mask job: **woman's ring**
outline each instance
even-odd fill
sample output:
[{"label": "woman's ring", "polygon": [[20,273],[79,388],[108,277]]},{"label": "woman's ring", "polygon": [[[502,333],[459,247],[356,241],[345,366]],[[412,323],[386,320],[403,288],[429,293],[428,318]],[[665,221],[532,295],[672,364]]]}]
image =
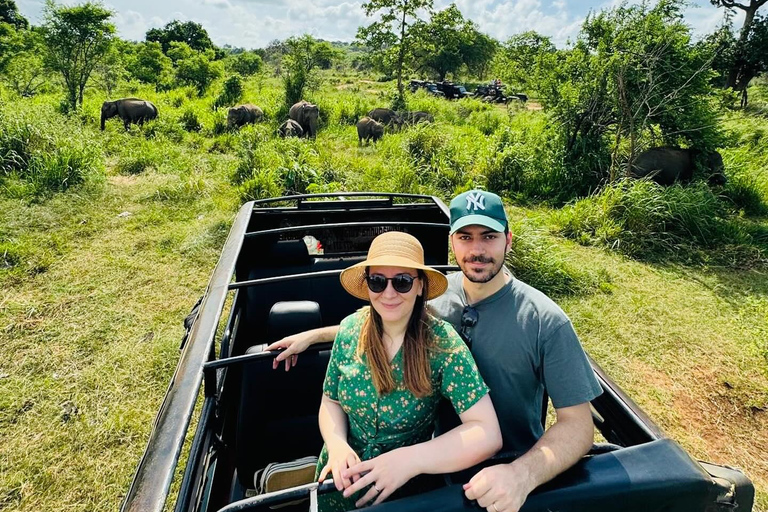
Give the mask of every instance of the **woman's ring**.
[{"label": "woman's ring", "polygon": [[492,505],[495,512],[499,512],[494,502]]},{"label": "woman's ring", "polygon": [[376,493],[381,493],[381,490],[377,487],[375,482],[373,484],[373,488],[378,492]]}]

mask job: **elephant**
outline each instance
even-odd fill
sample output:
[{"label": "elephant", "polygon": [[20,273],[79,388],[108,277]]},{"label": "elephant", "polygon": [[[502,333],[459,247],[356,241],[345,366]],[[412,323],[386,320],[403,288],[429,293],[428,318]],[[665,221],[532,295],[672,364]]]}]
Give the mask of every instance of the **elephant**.
[{"label": "elephant", "polygon": [[648,177],[660,185],[671,185],[677,181],[682,182],[688,182],[692,180],[697,164],[706,170],[709,183],[715,185],[723,185],[726,181],[722,156],[716,151],[701,151],[694,149],[684,149],[676,147],[656,147],[647,150],[638,155],[630,168],[629,176],[635,178],[643,178]]},{"label": "elephant", "polygon": [[257,106],[250,104],[242,104],[229,109],[227,119],[227,124],[229,128],[240,127],[244,125],[258,122],[262,120],[264,116],[263,110]]},{"label": "elephant", "polygon": [[361,146],[364,140],[367,142],[371,140],[375,142],[383,136],[384,132],[384,125],[368,117],[363,117],[358,121],[356,125],[359,141],[359,145]]},{"label": "elephant", "polygon": [[117,115],[123,120],[126,131],[129,127],[130,123],[137,123],[141,126],[144,121],[155,119],[158,115],[158,111],[154,104],[149,101],[136,98],[124,98],[113,101],[105,101],[102,106],[101,113],[101,130],[105,130],[105,121]]},{"label": "elephant", "polygon": [[291,106],[289,113],[289,118],[301,126],[304,135],[314,138],[316,137],[319,114],[319,108],[315,105],[303,100]]},{"label": "elephant", "polygon": [[278,129],[279,135],[284,138],[287,137],[302,137],[304,131],[299,123],[291,119],[289,119],[282,123]]},{"label": "elephant", "polygon": [[430,114],[426,112],[420,111],[407,111],[403,112],[396,112],[402,121],[406,125],[414,125],[420,123],[430,123],[434,122],[434,117]]},{"label": "elephant", "polygon": [[393,110],[385,108],[376,108],[368,112],[367,117],[368,117],[388,127],[398,129],[402,126],[403,122],[402,118]]}]

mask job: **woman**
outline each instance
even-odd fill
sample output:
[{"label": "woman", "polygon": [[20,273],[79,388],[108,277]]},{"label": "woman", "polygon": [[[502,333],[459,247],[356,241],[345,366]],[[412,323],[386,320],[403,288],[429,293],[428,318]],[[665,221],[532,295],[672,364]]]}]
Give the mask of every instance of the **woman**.
[{"label": "woman", "polygon": [[[493,455],[502,445],[498,421],[485,385],[467,348],[450,325],[427,314],[424,301],[443,294],[447,287],[446,276],[425,265],[422,246],[414,236],[398,232],[387,232],[374,239],[366,260],[343,271],[341,277],[342,286],[354,296],[370,301],[371,305],[342,320],[333,348],[324,384],[319,417],[320,430],[325,443],[318,462],[316,477],[321,481],[331,474],[339,492],[320,497],[320,511],[348,510],[368,504],[379,504],[416,475],[453,472],[470,467]],[[440,437],[431,439],[437,405],[441,396],[450,399],[463,424]]]}]

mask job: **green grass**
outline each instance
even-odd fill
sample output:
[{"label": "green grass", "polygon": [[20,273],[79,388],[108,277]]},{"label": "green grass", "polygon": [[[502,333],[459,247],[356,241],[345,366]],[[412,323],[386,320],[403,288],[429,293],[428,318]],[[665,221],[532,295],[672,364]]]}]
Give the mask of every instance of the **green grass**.
[{"label": "green grass", "polygon": [[[276,140],[274,131],[287,114],[276,80],[246,81],[243,100],[263,107],[266,122],[234,132],[225,131],[226,109],[212,109],[218,87],[201,99],[183,89],[162,93],[134,84],[119,94],[147,97],[159,107],[160,119],[125,132],[120,122],[111,120],[102,134],[97,127],[102,96],[90,90],[82,113],[67,120],[55,112],[56,96],[20,100],[19,110],[47,112],[51,137],[38,139],[58,147],[86,147],[96,163],[76,185],[45,188],[18,173],[6,176],[0,196],[0,507],[4,510],[116,510],[126,491],[177,361],[182,319],[204,290],[237,208],[243,200],[295,191],[371,190],[431,193],[445,199],[472,186],[488,186],[492,168],[517,173],[532,188],[572,183],[538,142],[549,132],[545,115],[539,112],[510,111],[477,102],[449,102],[422,95],[410,97],[409,109],[433,112],[437,124],[388,134],[376,145],[358,148],[354,117],[391,101],[392,84],[338,76],[307,97],[321,106],[321,130],[316,140]],[[524,199],[525,206],[508,207],[515,237],[509,263],[519,277],[553,295],[571,316],[589,353],[668,433],[697,457],[744,468],[759,489],[757,511],[768,512],[768,468],[761,454],[768,452],[768,279],[764,265],[730,265],[744,254],[736,251],[728,261],[720,236],[735,236],[730,227],[720,232],[721,223],[737,222],[738,235],[755,247],[768,244],[768,227],[759,204],[766,204],[765,117],[735,113],[725,119],[733,141],[723,152],[730,183],[721,197],[698,189],[641,195],[641,202],[618,195],[600,207],[578,216],[580,239],[607,240],[614,222],[659,236],[650,240],[626,237],[621,240],[668,254],[682,241],[704,258],[629,259],[625,254],[553,235],[555,210],[530,204],[536,194],[507,192],[509,198]],[[669,205],[674,194],[674,226],[662,215],[663,231],[653,217],[608,217],[606,211],[642,212],[641,204]],[[44,136],[47,124],[28,123]]]}]

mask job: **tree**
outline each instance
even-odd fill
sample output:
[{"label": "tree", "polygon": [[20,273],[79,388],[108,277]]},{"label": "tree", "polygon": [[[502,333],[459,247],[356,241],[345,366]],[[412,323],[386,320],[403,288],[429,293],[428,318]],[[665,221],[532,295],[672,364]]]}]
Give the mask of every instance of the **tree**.
[{"label": "tree", "polygon": [[286,53],[282,59],[283,71],[283,80],[286,92],[285,101],[288,106],[302,99],[305,88],[317,86],[317,78],[314,71],[318,64],[318,42],[310,35],[306,34],[300,37],[293,37],[285,40]]},{"label": "tree", "polygon": [[466,20],[454,3],[447,8],[434,14],[429,22],[423,22],[414,24],[413,59],[413,68],[418,69],[427,69],[441,81],[450,73],[456,75],[463,66],[481,68],[490,60],[489,52],[492,53],[495,49],[490,38],[479,32],[475,24],[470,20]]},{"label": "tree", "polygon": [[315,65],[321,69],[329,69],[333,66],[335,62],[343,58],[343,52],[335,48],[328,41],[316,42],[313,52]]},{"label": "tree", "polygon": [[556,52],[556,48],[549,38],[533,31],[529,31],[510,37],[496,54],[493,64],[493,74],[518,90],[531,91],[537,91],[542,83],[542,72],[548,64],[549,60],[547,57],[552,55]]},{"label": "tree", "polygon": [[[192,58],[197,52],[190,47],[187,43],[174,41],[169,44],[169,48],[165,53],[171,60],[174,65],[176,65],[181,61],[187,59]],[[212,57],[212,54],[207,56]]]},{"label": "tree", "polygon": [[391,63],[396,74],[398,94],[394,106],[398,109],[404,109],[405,105],[404,87],[402,78],[404,65],[410,59],[413,49],[413,31],[414,25],[420,22],[419,11],[425,10],[431,11],[433,4],[432,0],[370,0],[362,5],[367,17],[381,11],[380,20],[366,27],[359,27],[357,37],[360,44],[369,48],[374,55],[374,59],[379,66]]},{"label": "tree", "polygon": [[260,72],[263,67],[263,60],[256,52],[246,51],[234,55],[229,58],[230,66],[231,70],[245,77],[254,75]]},{"label": "tree", "polygon": [[681,2],[663,0],[651,9],[644,5],[623,6],[588,16],[573,48],[557,52],[540,54],[539,91],[543,102],[559,126],[570,168],[584,168],[610,154],[610,178],[617,177],[630,166],[634,157],[645,147],[652,145],[684,145],[704,150],[716,148],[721,142],[715,111],[710,106],[711,88],[709,55],[691,44],[689,28],[683,23]]},{"label": "tree", "polygon": [[14,0],[0,0],[0,23],[6,23],[11,25],[18,30],[26,30],[29,26],[28,20],[20,14]]},{"label": "tree", "polygon": [[99,88],[105,92],[107,97],[111,97],[119,82],[126,79],[128,74],[125,65],[126,58],[130,56],[130,43],[117,39],[113,43],[102,59],[99,60],[94,69],[94,80]]},{"label": "tree", "polygon": [[207,90],[214,81],[222,76],[223,72],[222,66],[220,62],[212,62],[203,52],[194,52],[193,55],[177,62],[176,77],[181,84],[194,86],[200,96],[204,95]]},{"label": "tree", "polygon": [[756,15],[751,24],[745,40],[734,36],[730,20],[712,34],[702,40],[699,46],[705,49],[712,57],[712,67],[718,74],[712,82],[717,86],[725,88],[731,87],[736,91],[741,92],[741,106],[745,107],[748,101],[747,94],[747,89],[751,80],[768,70],[768,18]]},{"label": "tree", "polygon": [[46,60],[51,69],[61,74],[67,91],[67,99],[71,108],[75,109],[83,100],[83,92],[94,68],[106,54],[114,38],[115,28],[110,21],[113,13],[98,3],[88,2],[84,4],[71,7],[57,5],[53,0],[47,0],[43,13],[44,22],[42,27],[47,50]]},{"label": "tree", "polygon": [[182,22],[174,20],[167,24],[162,28],[153,28],[146,32],[146,40],[160,43],[164,53],[168,53],[172,42],[186,43],[191,48],[196,51],[203,52],[207,50],[213,50],[214,46],[206,30],[198,23],[192,21]]},{"label": "tree", "polygon": [[18,94],[25,97],[32,96],[37,93],[49,83],[50,73],[46,66],[42,57],[44,53],[44,44],[39,31],[31,30],[20,30],[15,32],[10,51],[5,59],[0,59],[0,71],[4,71],[2,78],[5,83]]},{"label": "tree", "polygon": [[[735,0],[709,0],[712,4],[718,7],[722,7],[731,12],[735,9],[739,9],[745,11],[745,19],[741,29],[738,44],[738,52],[744,54],[752,54],[756,53],[749,48],[750,39],[754,40],[755,29],[753,29],[753,25],[756,21],[760,24],[765,22],[765,20],[756,19],[757,10],[765,4],[768,0],[749,0],[749,3],[741,3]],[[742,83],[744,72],[741,67],[742,59],[735,59],[729,72],[726,84],[727,88],[736,88],[739,83],[739,75],[742,74]],[[746,91],[746,85],[742,85],[742,90]],[[757,32],[762,30],[759,26]]]},{"label": "tree", "polygon": [[481,79],[485,79],[492,62],[499,48],[499,44],[497,40],[476,30],[473,33],[473,39],[469,47],[465,48],[464,53],[464,61],[469,72]]},{"label": "tree", "polygon": [[156,42],[140,43],[133,57],[127,66],[128,71],[133,77],[142,82],[156,85],[156,89],[163,89],[169,86],[172,78],[173,70],[171,59],[163,53],[160,43]]}]

